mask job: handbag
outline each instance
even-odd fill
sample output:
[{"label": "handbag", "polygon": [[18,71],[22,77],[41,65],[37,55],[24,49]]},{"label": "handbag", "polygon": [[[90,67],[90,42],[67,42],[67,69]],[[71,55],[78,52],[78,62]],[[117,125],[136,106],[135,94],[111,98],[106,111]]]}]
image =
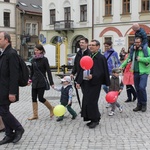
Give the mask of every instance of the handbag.
[{"label": "handbag", "polygon": [[50,90],[50,85],[47,79],[39,69],[36,62],[35,61],[35,65],[37,69],[40,73],[44,79],[45,83],[45,90]]}]

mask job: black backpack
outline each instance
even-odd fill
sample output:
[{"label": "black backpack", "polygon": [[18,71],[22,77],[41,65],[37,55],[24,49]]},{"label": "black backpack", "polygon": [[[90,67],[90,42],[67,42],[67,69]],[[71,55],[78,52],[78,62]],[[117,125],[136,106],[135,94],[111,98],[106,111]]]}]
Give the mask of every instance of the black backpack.
[{"label": "black backpack", "polygon": [[28,68],[26,64],[20,55],[18,55],[19,61],[19,86],[23,87],[26,86],[27,86],[29,78],[29,72]]}]

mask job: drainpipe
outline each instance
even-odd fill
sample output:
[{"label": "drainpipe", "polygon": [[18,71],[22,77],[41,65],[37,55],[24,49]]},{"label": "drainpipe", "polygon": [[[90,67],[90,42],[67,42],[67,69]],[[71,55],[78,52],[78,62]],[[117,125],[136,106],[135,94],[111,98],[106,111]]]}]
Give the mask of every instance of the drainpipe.
[{"label": "drainpipe", "polygon": [[92,0],[92,40],[94,37],[94,0]]},{"label": "drainpipe", "polygon": [[23,9],[21,13],[20,12],[21,16],[21,24],[22,22],[21,29],[21,33],[22,37],[21,41],[21,45],[20,48],[21,46],[20,53],[21,51],[21,55],[24,59],[24,45],[22,45],[22,41],[24,37],[24,29],[25,31],[24,26],[25,21],[24,20],[25,11]]}]

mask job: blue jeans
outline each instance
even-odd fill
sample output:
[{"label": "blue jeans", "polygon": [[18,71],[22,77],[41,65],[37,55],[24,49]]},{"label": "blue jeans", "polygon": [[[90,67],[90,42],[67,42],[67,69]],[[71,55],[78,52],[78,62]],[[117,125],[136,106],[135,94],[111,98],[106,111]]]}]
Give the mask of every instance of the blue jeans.
[{"label": "blue jeans", "polygon": [[110,92],[109,91],[109,87],[105,85],[102,85],[103,89],[105,92],[106,93]]},{"label": "blue jeans", "polygon": [[139,73],[134,73],[134,83],[137,94],[137,105],[147,105],[147,94],[146,89],[148,77],[148,74],[144,74],[140,75]]}]

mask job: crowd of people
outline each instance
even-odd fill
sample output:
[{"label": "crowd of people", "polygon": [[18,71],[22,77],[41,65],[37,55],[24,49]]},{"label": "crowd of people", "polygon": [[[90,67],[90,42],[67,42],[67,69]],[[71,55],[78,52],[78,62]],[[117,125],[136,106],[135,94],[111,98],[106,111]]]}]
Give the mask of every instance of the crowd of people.
[{"label": "crowd of people", "polygon": [[[60,88],[55,87],[48,59],[44,56],[45,52],[44,47],[40,44],[36,45],[34,51],[34,56],[32,60],[31,74],[29,80],[28,85],[31,85],[33,116],[27,119],[31,121],[38,119],[38,100],[48,108],[50,113],[50,118],[52,118],[54,114],[53,111],[54,107],[44,98],[44,94],[47,89],[47,81],[53,89],[61,92],[60,101],[61,105],[65,106],[69,112],[72,116],[72,119],[76,119],[77,115],[76,111],[71,107],[72,103],[72,94],[73,88],[71,82],[73,78],[75,81],[75,85],[76,89],[81,88],[82,94],[82,99],[81,116],[83,119],[83,121],[87,121],[86,125],[90,128],[95,128],[99,123],[101,118],[101,114],[99,110],[98,100],[100,96],[101,88],[107,93],[112,91],[116,91],[120,94],[123,89],[123,86],[126,85],[127,99],[125,102],[131,102],[137,100],[137,106],[132,110],[135,112],[140,111],[145,112],[147,109],[147,94],[146,89],[148,77],[150,73],[150,49],[145,38],[145,34],[143,29],[137,24],[133,24],[132,28],[135,32],[135,43],[130,47],[126,53],[124,47],[121,51],[119,60],[118,54],[113,48],[113,43],[109,41],[104,42],[105,51],[103,55],[100,51],[100,42],[97,40],[92,40],[89,42],[87,38],[81,38],[79,44],[80,44],[80,48],[76,56],[74,61],[74,65],[70,76],[65,76],[62,80],[62,87]],[[9,34],[5,32],[0,32],[0,48],[2,49],[0,55],[0,91],[2,91],[0,95],[0,123],[1,131],[5,131],[5,137],[0,141],[0,145],[12,142],[13,143],[17,143],[21,139],[24,132],[24,128],[21,124],[9,110],[10,104],[16,102],[19,98],[19,87],[18,83],[19,75],[19,63],[17,57],[17,52],[12,48],[11,43],[11,39]],[[80,65],[80,61],[83,56],[87,56],[91,57],[94,63],[90,70],[84,70]],[[115,115],[115,111],[116,105],[121,113],[123,109],[116,99],[116,101],[108,105],[112,108],[108,115],[111,116]],[[58,116],[57,121],[63,121],[65,115],[63,115],[59,117]],[[123,79],[120,80],[119,76],[120,72],[123,72]]]}]

